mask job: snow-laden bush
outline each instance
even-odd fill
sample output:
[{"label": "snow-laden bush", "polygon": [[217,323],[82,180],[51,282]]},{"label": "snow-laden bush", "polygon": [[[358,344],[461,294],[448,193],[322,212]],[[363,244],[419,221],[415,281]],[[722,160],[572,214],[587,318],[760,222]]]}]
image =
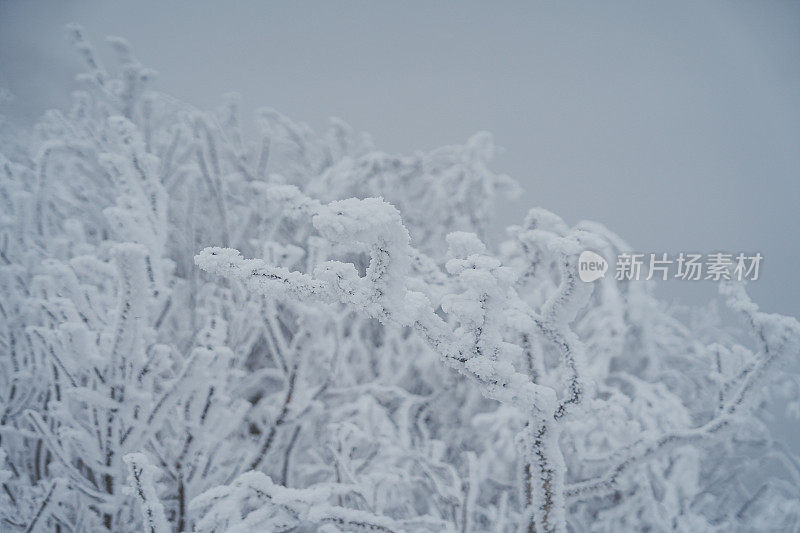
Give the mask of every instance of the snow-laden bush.
[{"label": "snow-laden bush", "polygon": [[554,214],[537,208],[496,247],[483,243],[494,196],[515,191],[514,181],[487,168],[493,149],[489,135],[479,133],[464,144],[402,157],[375,151],[369,139],[336,120],[321,136],[270,109],[258,111],[254,136],[244,134],[234,96],[216,113],[203,113],[145,87],[152,73],[138,63],[123,40],[109,40],[121,60],[117,78],[102,68],[78,27],[70,31],[90,70],[69,114],[51,110],[29,136],[5,129],[0,166],[0,529],[11,531],[383,531],[486,531],[759,530],[800,528],[800,474],[796,458],[772,437],[764,421],[784,397],[798,398],[798,381],[780,365],[797,356],[800,325],[793,319],[760,312],[738,285],[721,285],[727,303],[744,321],[740,332],[716,324],[710,308],[684,316],[653,299],[646,283],[616,281],[610,276],[590,285],[576,279],[576,253],[591,248],[610,258],[628,249],[623,241],[596,223],[569,226]]}]

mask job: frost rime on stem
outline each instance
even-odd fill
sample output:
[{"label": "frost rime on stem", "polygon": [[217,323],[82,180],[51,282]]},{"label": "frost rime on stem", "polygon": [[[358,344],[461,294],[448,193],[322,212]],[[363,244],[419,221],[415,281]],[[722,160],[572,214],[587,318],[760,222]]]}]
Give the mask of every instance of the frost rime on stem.
[{"label": "frost rime on stem", "polygon": [[[370,260],[365,277],[359,277],[353,265],[328,261],[317,268],[314,276],[266,265],[262,260],[244,260],[236,250],[207,248],[196,257],[197,264],[207,271],[242,281],[251,289],[269,297],[293,297],[308,301],[344,302],[384,322],[415,327],[443,357],[446,362],[476,382],[487,397],[511,404],[532,415],[529,424],[535,434],[526,436],[520,452],[539,478],[533,481],[530,504],[543,531],[562,531],[565,527],[563,488],[565,467],[558,444],[558,430],[554,420],[556,413],[555,392],[550,388],[538,385],[514,370],[509,358],[516,348],[503,340],[504,324],[500,317],[510,305],[521,306],[510,288],[515,276],[487,253],[485,247],[474,235],[459,232],[448,236],[451,259],[446,266],[450,274],[456,276],[463,292],[444,297],[442,307],[460,323],[455,332],[437,315],[425,295],[406,289],[405,278],[412,253],[408,235],[395,208],[379,199],[351,199],[322,206],[314,217],[314,225],[323,236],[334,243],[361,243],[369,248]],[[570,293],[576,289],[574,280],[565,276],[564,287],[550,305],[546,322],[528,309],[525,319],[558,342],[573,374],[572,384],[573,403],[578,401],[577,368],[570,344],[561,337],[563,329],[545,325],[565,322],[561,308],[568,305]],[[571,337],[573,346],[579,343]]]},{"label": "frost rime on stem", "polygon": [[158,471],[142,453],[131,453],[124,456],[124,461],[128,465],[130,485],[140,504],[145,526],[150,533],[167,533],[171,530],[165,516],[163,506],[159,500],[155,487],[155,475]]}]

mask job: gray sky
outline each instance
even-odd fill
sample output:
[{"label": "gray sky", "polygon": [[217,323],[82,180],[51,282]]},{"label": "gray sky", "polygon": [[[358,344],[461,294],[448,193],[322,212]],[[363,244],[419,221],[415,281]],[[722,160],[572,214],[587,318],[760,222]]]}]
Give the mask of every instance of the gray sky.
[{"label": "gray sky", "polygon": [[[0,110],[13,119],[29,122],[50,107],[66,107],[79,61],[64,39],[63,25],[79,21],[100,48],[105,34],[128,37],[142,63],[159,71],[156,87],[205,109],[216,107],[223,92],[239,91],[246,110],[268,105],[319,129],[329,115],[341,117],[357,129],[370,131],[379,147],[389,152],[406,152],[464,141],[474,131],[489,130],[504,149],[493,167],[518,179],[527,192],[518,202],[502,204],[497,217],[503,225],[520,221],[528,207],[540,205],[575,223],[583,218],[601,221],[643,252],[760,252],[765,256],[761,280],[751,285],[751,292],[765,310],[800,315],[798,206],[800,201],[800,2],[578,2],[554,3],[278,2],[49,2],[0,0],[0,84],[17,96]],[[663,295],[690,302],[705,301],[715,293],[711,283],[673,282],[660,288]]]}]

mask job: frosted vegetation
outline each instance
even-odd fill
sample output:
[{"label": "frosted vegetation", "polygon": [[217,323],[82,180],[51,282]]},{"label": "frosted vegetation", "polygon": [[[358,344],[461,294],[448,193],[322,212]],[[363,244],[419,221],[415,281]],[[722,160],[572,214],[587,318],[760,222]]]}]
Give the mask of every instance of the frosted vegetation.
[{"label": "frosted vegetation", "polygon": [[120,38],[108,41],[120,60],[116,75],[102,68],[78,27],[69,33],[89,66],[70,112],[48,112],[30,134],[4,129],[0,172],[0,531],[396,532],[733,531],[796,530],[800,525],[800,474],[796,457],[767,429],[768,414],[784,407],[798,414],[798,380],[784,365],[797,357],[800,326],[795,319],[761,312],[739,285],[721,285],[722,300],[742,321],[736,330],[720,326],[712,308],[678,313],[653,298],[645,282],[617,282],[610,276],[589,285],[576,279],[575,257],[586,248],[612,258],[628,247],[599,223],[568,224],[547,210],[536,208],[498,244],[484,243],[494,198],[516,191],[513,180],[490,170],[491,137],[480,133],[463,144],[406,156],[387,155],[339,120],[321,135],[267,108],[243,132],[235,96],[227,97],[219,110],[207,113],[146,88],[151,76]]}]

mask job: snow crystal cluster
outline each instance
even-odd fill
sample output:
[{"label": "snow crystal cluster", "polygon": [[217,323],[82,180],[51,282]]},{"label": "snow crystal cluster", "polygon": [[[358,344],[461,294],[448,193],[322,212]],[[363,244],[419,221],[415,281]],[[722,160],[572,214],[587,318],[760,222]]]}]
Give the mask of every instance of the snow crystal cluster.
[{"label": "snow crystal cluster", "polygon": [[121,64],[114,75],[101,66],[79,27],[69,31],[89,70],[71,112],[49,111],[29,136],[3,127],[0,140],[0,531],[388,532],[757,531],[800,528],[800,470],[793,452],[772,436],[765,421],[788,398],[795,414],[800,382],[784,363],[798,357],[800,326],[796,320],[761,312],[739,285],[721,285],[727,306],[743,320],[739,331],[720,326],[711,307],[695,311],[672,310],[652,297],[647,284],[604,278],[590,285],[577,279],[576,256],[588,248],[610,258],[628,249],[622,240],[598,224],[585,222],[572,227],[548,211],[536,208],[498,244],[486,244],[487,223],[495,196],[516,192],[513,180],[490,171],[491,138],[481,133],[463,144],[408,156],[387,155],[339,120],[320,135],[270,109],[257,112],[255,136],[244,135],[235,96],[209,114],[147,88],[152,72],[141,66],[123,39],[109,40]]}]

